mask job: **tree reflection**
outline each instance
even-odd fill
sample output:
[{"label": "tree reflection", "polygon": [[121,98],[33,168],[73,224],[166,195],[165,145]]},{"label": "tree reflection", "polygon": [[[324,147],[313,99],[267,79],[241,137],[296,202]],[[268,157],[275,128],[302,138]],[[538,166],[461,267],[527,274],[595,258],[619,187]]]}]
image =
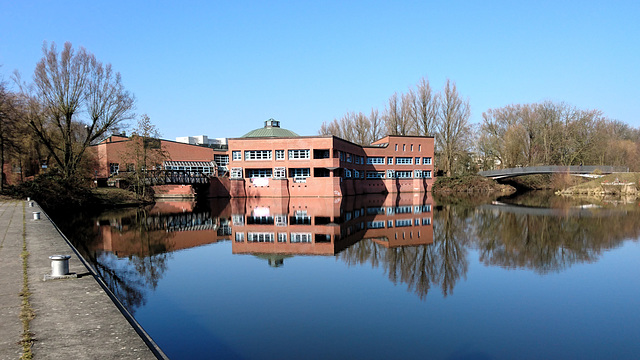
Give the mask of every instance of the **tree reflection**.
[{"label": "tree reflection", "polygon": [[[106,212],[98,216],[89,216],[81,214],[57,223],[64,224],[62,230],[71,240],[74,245],[93,266],[97,273],[128,310],[132,313],[139,307],[146,303],[146,292],[155,288],[167,269],[167,244],[176,233],[159,230],[155,217],[149,214],[149,208],[132,209]],[[108,237],[109,242],[117,240],[121,250],[127,257],[127,261],[120,261],[118,257],[103,250]]]},{"label": "tree reflection", "polygon": [[421,300],[425,299],[432,285],[438,286],[445,296],[451,294],[456,283],[461,277],[465,276],[468,269],[467,250],[465,246],[469,241],[467,236],[469,224],[465,220],[469,211],[466,207],[448,205],[439,208],[433,213],[434,229],[434,243],[426,245],[408,246],[388,248],[371,239],[362,240],[337,255],[339,259],[350,265],[370,263],[372,267],[382,266],[391,281],[395,284],[402,283],[407,285],[408,290],[416,293]]},{"label": "tree reflection", "polygon": [[[623,240],[630,238],[637,238],[640,233],[640,219],[635,212],[600,210],[594,210],[584,216],[561,215],[531,215],[526,213],[527,208],[520,212],[508,212],[509,208],[499,209],[482,208],[477,210],[473,221],[477,238],[475,244],[480,252],[480,261],[487,265],[495,265],[507,268],[527,268],[541,274],[561,271],[576,263],[596,261],[603,251],[620,245]],[[512,209],[521,210],[524,208],[512,207]]]}]

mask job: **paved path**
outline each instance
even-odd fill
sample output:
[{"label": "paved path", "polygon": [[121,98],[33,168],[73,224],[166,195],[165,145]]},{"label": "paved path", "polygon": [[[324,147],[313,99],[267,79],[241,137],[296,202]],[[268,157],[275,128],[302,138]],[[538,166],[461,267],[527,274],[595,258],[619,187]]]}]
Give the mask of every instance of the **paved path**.
[{"label": "paved path", "polygon": [[[103,289],[43,212],[40,220],[33,220],[33,211],[42,211],[36,206],[31,208],[26,201],[0,202],[0,360],[19,359],[23,347],[19,344],[22,334],[22,324],[19,318],[21,303],[20,293],[23,283],[22,260],[20,256],[25,238],[28,253],[28,274],[31,305],[36,315],[29,325],[35,341],[32,350],[35,359],[156,359],[156,356]],[[50,280],[44,281],[44,274],[51,274],[51,264],[48,257],[55,254],[72,255],[69,265],[69,272],[78,274],[78,278]],[[26,237],[22,236],[25,229]]]}]

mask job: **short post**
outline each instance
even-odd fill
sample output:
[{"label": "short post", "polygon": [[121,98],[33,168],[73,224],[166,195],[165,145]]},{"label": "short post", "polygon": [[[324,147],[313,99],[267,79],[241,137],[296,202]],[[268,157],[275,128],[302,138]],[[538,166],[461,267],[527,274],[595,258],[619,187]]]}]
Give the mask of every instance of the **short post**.
[{"label": "short post", "polygon": [[30,197],[27,197],[27,201],[30,201],[31,200]]},{"label": "short post", "polygon": [[34,207],[34,202],[32,201],[29,202],[29,207]]},{"label": "short post", "polygon": [[69,255],[53,255],[48,257],[51,259],[52,274],[51,272],[52,277],[69,275],[69,259],[72,257]]},{"label": "short post", "polygon": [[40,212],[33,212],[33,220],[40,220]]}]

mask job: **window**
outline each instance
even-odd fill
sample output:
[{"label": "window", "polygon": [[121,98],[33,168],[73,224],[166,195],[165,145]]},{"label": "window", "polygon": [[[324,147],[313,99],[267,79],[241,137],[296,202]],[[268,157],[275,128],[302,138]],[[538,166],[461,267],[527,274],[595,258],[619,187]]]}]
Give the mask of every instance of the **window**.
[{"label": "window", "polygon": [[431,165],[431,157],[424,157],[423,160],[423,164],[426,165]]},{"label": "window", "polygon": [[218,166],[224,166],[228,165],[229,161],[229,156],[227,155],[214,155],[214,160]]},{"label": "window", "polygon": [[133,172],[135,169],[135,165],[133,163],[129,163],[125,166],[127,167],[127,171],[129,172]]},{"label": "window", "polygon": [[399,157],[397,158],[396,159],[396,164],[399,165],[411,165],[413,159],[410,157]]},{"label": "window", "polygon": [[395,221],[395,226],[398,227],[403,227],[412,226],[412,219],[399,219]]},{"label": "window", "polygon": [[293,168],[289,170],[290,172],[290,177],[297,178],[306,178],[310,176],[310,169],[308,168]]},{"label": "window", "polygon": [[340,155],[339,157],[341,161],[345,161],[345,153],[341,151],[340,152],[339,151]]},{"label": "window", "polygon": [[422,171],[420,170],[414,170],[414,178],[422,178]]},{"label": "window", "polygon": [[387,164],[389,165],[393,165],[393,157],[388,157],[387,160]]},{"label": "window", "polygon": [[241,179],[242,177],[242,168],[232,168],[230,172],[230,178],[235,179]]},{"label": "window", "polygon": [[287,233],[278,233],[278,242],[281,243],[286,243],[287,241]]},{"label": "window", "polygon": [[285,154],[284,150],[275,150],[275,154],[276,160],[285,160]]},{"label": "window", "polygon": [[349,153],[346,154],[346,159],[347,163],[352,163],[352,155]]},{"label": "window", "polygon": [[427,170],[423,172],[424,179],[425,178],[431,178],[431,171],[429,170]]},{"label": "window", "polygon": [[240,226],[244,225],[244,215],[240,214],[233,214],[232,217],[232,225],[235,226]]},{"label": "window", "polygon": [[398,151],[398,144],[395,144],[395,151]]},{"label": "window", "polygon": [[311,243],[312,241],[312,237],[311,233],[292,233],[291,236],[291,243]]},{"label": "window", "polygon": [[238,242],[244,242],[244,233],[240,232],[237,232],[235,236],[235,241]]},{"label": "window", "polygon": [[431,218],[429,217],[425,218],[423,218],[422,221],[422,225],[431,225]]},{"label": "window", "polygon": [[252,150],[250,151],[245,151],[245,160],[271,160],[272,158],[272,151],[268,150]]},{"label": "window", "polygon": [[372,221],[367,223],[367,228],[370,229],[380,229],[385,227],[385,221]]},{"label": "window", "polygon": [[403,144],[403,152],[406,151],[406,144]]},{"label": "window", "polygon": [[384,164],[385,162],[385,161],[384,157],[368,157],[367,160],[367,164]]},{"label": "window", "polygon": [[369,179],[382,178],[384,178],[385,173],[384,172],[380,172],[369,171],[366,173],[366,177]]},{"label": "window", "polygon": [[345,169],[344,174],[345,174],[345,178],[351,178],[352,174],[351,175],[351,170],[349,169]]},{"label": "window", "polygon": [[397,171],[395,172],[396,178],[411,178],[412,176],[412,171]]},{"label": "window", "polygon": [[247,235],[247,241],[250,242],[256,242],[263,243],[267,242],[272,243],[274,242],[274,233],[255,233],[249,232]]},{"label": "window", "polygon": [[247,169],[247,178],[259,178],[272,177],[272,169]]},{"label": "window", "polygon": [[275,215],[274,219],[275,221],[275,225],[278,226],[286,226],[287,224],[287,215],[281,214],[279,215]]},{"label": "window", "polygon": [[388,179],[392,179],[395,178],[395,171],[393,170],[387,170],[387,177]]},{"label": "window", "polygon": [[275,167],[273,173],[273,178],[279,179],[287,177],[286,176],[286,172],[284,167]]},{"label": "window", "polygon": [[422,158],[418,157],[415,157],[415,163],[416,165],[420,165],[420,159]]},{"label": "window", "polygon": [[110,163],[110,175],[117,175],[119,172],[119,164],[117,163]]},{"label": "window", "polygon": [[289,160],[300,159],[309,159],[310,157],[310,150],[306,149],[307,150],[289,150],[288,153]]},{"label": "window", "polygon": [[419,144],[418,149],[419,152],[421,152],[421,144]]},{"label": "window", "polygon": [[410,151],[413,152],[414,150],[414,146],[412,143],[410,146]]},{"label": "window", "polygon": [[232,151],[232,160],[234,161],[238,161],[242,160],[241,157],[241,151]]}]

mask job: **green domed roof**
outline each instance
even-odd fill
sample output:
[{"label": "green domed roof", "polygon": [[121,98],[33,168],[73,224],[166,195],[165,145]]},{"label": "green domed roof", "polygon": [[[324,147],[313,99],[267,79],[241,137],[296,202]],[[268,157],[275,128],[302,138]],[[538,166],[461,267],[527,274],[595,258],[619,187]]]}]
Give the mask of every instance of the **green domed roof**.
[{"label": "green domed roof", "polygon": [[292,131],[286,129],[280,128],[280,122],[274,119],[270,119],[265,122],[265,127],[253,130],[242,136],[243,138],[252,137],[299,137],[299,135]]}]

